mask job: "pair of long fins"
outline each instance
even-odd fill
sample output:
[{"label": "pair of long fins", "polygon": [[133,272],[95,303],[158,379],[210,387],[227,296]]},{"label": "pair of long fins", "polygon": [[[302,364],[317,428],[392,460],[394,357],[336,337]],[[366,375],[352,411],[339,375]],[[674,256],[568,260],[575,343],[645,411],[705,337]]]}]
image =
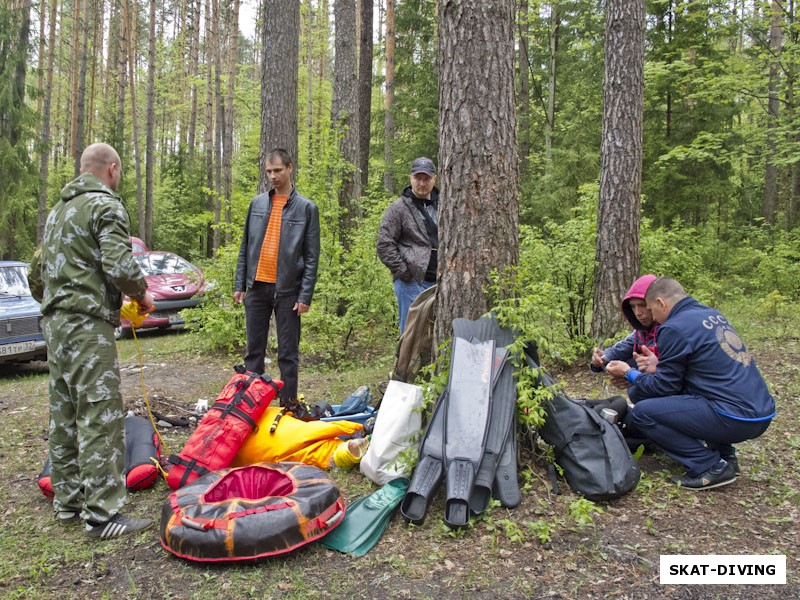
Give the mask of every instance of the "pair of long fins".
[{"label": "pair of long fins", "polygon": [[494,317],[484,317],[477,320],[457,319],[453,321],[453,349],[448,386],[439,398],[420,445],[420,457],[408,490],[401,504],[401,512],[407,521],[417,524],[423,523],[428,508],[442,481],[446,480],[445,522],[452,527],[467,526],[470,514],[480,514],[486,510],[493,494],[505,507],[516,507],[521,501],[516,466],[516,389],[512,364],[508,360],[507,346],[513,342],[514,337],[508,329],[501,328]]}]

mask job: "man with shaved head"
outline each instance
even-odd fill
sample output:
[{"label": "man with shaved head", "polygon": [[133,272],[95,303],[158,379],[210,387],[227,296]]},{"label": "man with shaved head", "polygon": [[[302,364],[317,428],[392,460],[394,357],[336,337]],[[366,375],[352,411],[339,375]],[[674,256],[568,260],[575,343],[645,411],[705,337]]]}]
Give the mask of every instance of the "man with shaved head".
[{"label": "man with shaved head", "polygon": [[750,353],[728,319],[714,309],[703,305],[687,294],[675,279],[660,277],[651,283],[645,295],[645,301],[659,327],[657,337],[659,359],[655,373],[643,373],[622,361],[612,361],[605,367],[613,376],[625,377],[631,384],[627,391],[634,404],[630,417],[635,428],[685,466],[686,474],[673,480],[688,489],[703,490],[732,483],[740,472],[733,444],[756,438],[765,432],[775,414],[775,402]]},{"label": "man with shaved head", "polygon": [[61,525],[84,522],[89,538],[107,539],[149,527],[153,521],[124,516],[120,512],[126,497],[124,477],[124,415],[114,330],[118,324],[123,295],[137,301],[143,314],[153,309],[153,298],[131,250],[128,214],[117,192],[121,178],[121,161],[115,149],[107,144],[99,143],[88,146],[81,156],[79,176],[65,186],[47,219],[42,245],[32,261],[29,275],[34,293],[41,302],[42,327],[48,349],[50,421],[48,442],[55,511]]}]

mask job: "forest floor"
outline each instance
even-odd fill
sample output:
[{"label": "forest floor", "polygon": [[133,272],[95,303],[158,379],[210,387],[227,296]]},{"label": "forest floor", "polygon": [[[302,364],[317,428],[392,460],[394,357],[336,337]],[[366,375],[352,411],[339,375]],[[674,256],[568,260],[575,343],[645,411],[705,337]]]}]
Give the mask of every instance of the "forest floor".
[{"label": "forest floor", "polygon": [[[311,545],[289,554],[251,564],[209,565],[187,562],[166,553],[159,543],[158,528],[107,542],[89,541],[79,527],[61,527],[53,520],[50,503],[39,491],[35,483],[46,454],[47,408],[47,372],[42,362],[22,367],[0,366],[0,528],[0,598],[336,598],[660,598],[691,599],[799,598],[800,586],[800,338],[783,335],[780,346],[765,339],[747,340],[778,401],[779,416],[762,438],[738,446],[742,476],[730,486],[698,493],[680,489],[666,479],[681,469],[661,454],[646,454],[641,458],[642,478],[636,490],[621,499],[597,505],[597,510],[574,511],[575,496],[562,480],[560,496],[552,492],[544,459],[521,452],[520,474],[524,502],[513,511],[496,506],[462,531],[451,531],[442,523],[443,498],[435,499],[423,526],[406,526],[397,515],[376,547],[360,559]],[[212,400],[231,375],[231,360],[175,351],[181,336],[171,335],[141,337],[144,381],[154,409],[163,414],[185,417],[200,398]],[[659,557],[668,554],[781,554],[787,557],[787,585],[755,585],[680,586],[659,584]],[[386,379],[388,357],[372,366],[346,373],[301,372],[301,386],[308,399],[341,400],[360,384],[375,388]],[[120,350],[126,405],[142,413],[143,407],[139,363],[133,342],[122,342]],[[600,379],[582,364],[554,373],[572,396],[601,397]],[[153,489],[129,495],[127,513],[158,519],[169,490],[161,480]],[[348,502],[376,488],[358,472],[333,472]],[[176,453],[190,434],[189,427],[161,430],[168,448]]]}]

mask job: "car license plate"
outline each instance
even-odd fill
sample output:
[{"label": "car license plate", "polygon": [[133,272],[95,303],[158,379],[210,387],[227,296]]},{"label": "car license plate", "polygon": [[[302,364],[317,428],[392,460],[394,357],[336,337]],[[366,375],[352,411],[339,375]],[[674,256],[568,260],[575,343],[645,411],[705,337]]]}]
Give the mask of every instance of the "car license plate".
[{"label": "car license plate", "polygon": [[8,356],[35,351],[35,342],[31,340],[29,341],[7,344],[0,345],[0,356]]},{"label": "car license plate", "polygon": [[183,319],[180,317],[179,313],[168,313],[168,319],[170,324],[178,324],[183,323]]}]

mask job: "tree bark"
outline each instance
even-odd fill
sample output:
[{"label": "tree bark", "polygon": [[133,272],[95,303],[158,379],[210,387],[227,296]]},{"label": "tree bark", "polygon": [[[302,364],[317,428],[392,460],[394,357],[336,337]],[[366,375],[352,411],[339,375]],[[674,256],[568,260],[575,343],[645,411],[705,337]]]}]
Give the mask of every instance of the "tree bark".
[{"label": "tree bark", "polygon": [[[118,152],[121,158],[125,156],[124,146],[125,101],[127,81],[127,58],[126,53],[129,45],[127,40],[129,33],[127,30],[127,25],[119,7],[115,12],[119,26],[119,35],[117,40],[116,65],[116,71],[118,79],[117,94],[117,110],[116,119],[114,125],[114,141],[112,144]],[[146,241],[149,248],[149,241]]]},{"label": "tree bark", "polygon": [[360,186],[362,190],[368,186],[371,115],[373,60],[373,9],[372,0],[361,0],[358,80],[359,134],[358,165],[361,177]]},{"label": "tree bark", "polygon": [[198,93],[197,85],[195,81],[198,73],[199,53],[199,41],[200,37],[199,33],[201,6],[201,0],[191,0],[190,4],[192,11],[190,38],[189,77],[191,81],[190,90],[190,109],[187,140],[187,150],[189,158],[194,157],[197,121]]},{"label": "tree bark", "polygon": [[624,325],[618,304],[625,292],[639,273],[639,242],[644,80],[643,76],[645,11],[644,0],[607,0],[606,7],[604,106],[601,147],[601,166],[598,210],[592,336],[599,341],[608,338]]},{"label": "tree bark", "polygon": [[780,84],[780,67],[782,40],[782,6],[778,0],[772,0],[771,21],[769,40],[770,51],[769,80],[767,139],[767,154],[766,159],[763,216],[766,222],[771,225],[775,223],[778,205],[779,187],[779,170],[774,161],[778,153],[778,133],[780,110],[779,88]]},{"label": "tree bark", "polygon": [[547,111],[545,123],[545,170],[547,175],[552,174],[552,157],[553,135],[555,124],[556,87],[557,81],[558,51],[558,47],[560,27],[560,10],[557,4],[554,3],[551,8],[551,16],[549,42],[550,49],[549,63]]},{"label": "tree bark", "polygon": [[149,29],[148,62],[147,111],[145,173],[145,217],[144,230],[139,232],[144,236],[144,241],[148,247],[152,247],[152,224],[155,148],[155,112],[154,108],[155,94],[155,82],[156,60],[155,45],[156,23],[156,0],[149,0]]},{"label": "tree bark", "polygon": [[344,164],[340,174],[341,184],[338,196],[339,206],[339,235],[342,246],[346,251],[350,246],[350,240],[359,212],[360,176],[357,172],[359,163],[358,148],[359,141],[358,100],[357,90],[358,86],[356,50],[356,11],[355,0],[335,0],[334,5],[335,35],[335,48],[332,108],[332,124],[339,140],[339,147]]},{"label": "tree bark", "polygon": [[78,101],[78,83],[81,60],[80,59],[81,10],[83,2],[78,0],[72,6],[73,10],[71,22],[71,27],[69,87],[70,91],[69,106],[69,152],[73,159],[75,176],[79,173],[79,155],[76,148]]},{"label": "tree bark", "polygon": [[[204,145],[205,151],[205,157],[206,187],[208,191],[206,209],[209,213],[213,214],[215,207],[218,190],[215,186],[214,175],[214,132],[215,128],[213,106],[214,99],[213,76],[214,61],[213,56],[213,46],[215,42],[213,34],[211,0],[205,0],[205,37],[204,42],[205,46],[206,76],[206,95],[204,115],[205,119]],[[206,256],[210,259],[213,255],[214,245],[213,224],[209,223],[206,228]]]},{"label": "tree bark", "polygon": [[130,88],[132,129],[133,139],[133,148],[132,155],[135,169],[138,229],[140,236],[146,230],[145,205],[143,197],[141,170],[141,156],[139,138],[138,108],[136,98],[136,82],[135,69],[137,48],[136,47],[137,41],[136,28],[138,20],[138,5],[136,0],[124,0],[123,17],[127,19],[129,32],[128,65]]},{"label": "tree bark", "polygon": [[531,149],[530,70],[530,60],[528,51],[529,41],[529,15],[528,0],[520,0],[517,19],[518,23],[518,64],[519,92],[517,102],[519,119],[518,126],[518,133],[520,149],[520,174],[523,178],[527,174],[529,167],[529,157]]},{"label": "tree bark", "polygon": [[76,176],[79,171],[79,162],[85,146],[85,114],[86,92],[87,53],[88,49],[90,21],[89,0],[83,0],[83,4],[81,12],[81,40],[78,71],[78,81],[76,99],[76,110],[75,121],[76,125],[74,154],[76,166]]},{"label": "tree bark", "polygon": [[494,269],[503,271],[516,265],[518,258],[519,203],[514,70],[514,0],[475,0],[471,2],[444,0],[440,4],[439,28],[440,52],[439,120],[440,176],[438,299],[436,311],[435,346],[450,337],[452,320],[458,317],[477,318],[491,308],[493,302],[485,290]]},{"label": "tree bark", "polygon": [[49,32],[47,40],[47,62],[44,95],[42,110],[42,124],[40,142],[40,179],[38,199],[37,238],[37,244],[42,241],[47,214],[47,193],[48,175],[51,141],[50,123],[53,86],[53,76],[55,57],[57,8],[58,0],[50,0],[49,19]]},{"label": "tree bark", "polygon": [[261,72],[261,128],[259,160],[259,193],[270,189],[264,163],[267,152],[277,147],[286,149],[296,163],[298,152],[298,108],[297,104],[299,51],[300,13],[299,0],[265,0],[265,15],[262,31],[263,56]]},{"label": "tree bark", "polygon": [[393,161],[392,156],[392,144],[394,137],[394,122],[393,115],[395,68],[396,28],[396,21],[395,0],[386,0],[385,27],[385,79],[384,116],[384,161],[385,169],[383,179],[384,189],[391,194],[394,188],[392,171],[391,166]]},{"label": "tree bark", "polygon": [[[229,32],[229,41],[227,94],[225,105],[225,135],[223,141],[223,157],[225,212],[225,223],[230,224],[232,220],[231,208],[232,182],[233,129],[234,125],[234,96],[237,66],[238,38],[239,0],[234,0],[232,10]],[[229,244],[232,240],[230,227],[225,227],[225,242]]]}]

